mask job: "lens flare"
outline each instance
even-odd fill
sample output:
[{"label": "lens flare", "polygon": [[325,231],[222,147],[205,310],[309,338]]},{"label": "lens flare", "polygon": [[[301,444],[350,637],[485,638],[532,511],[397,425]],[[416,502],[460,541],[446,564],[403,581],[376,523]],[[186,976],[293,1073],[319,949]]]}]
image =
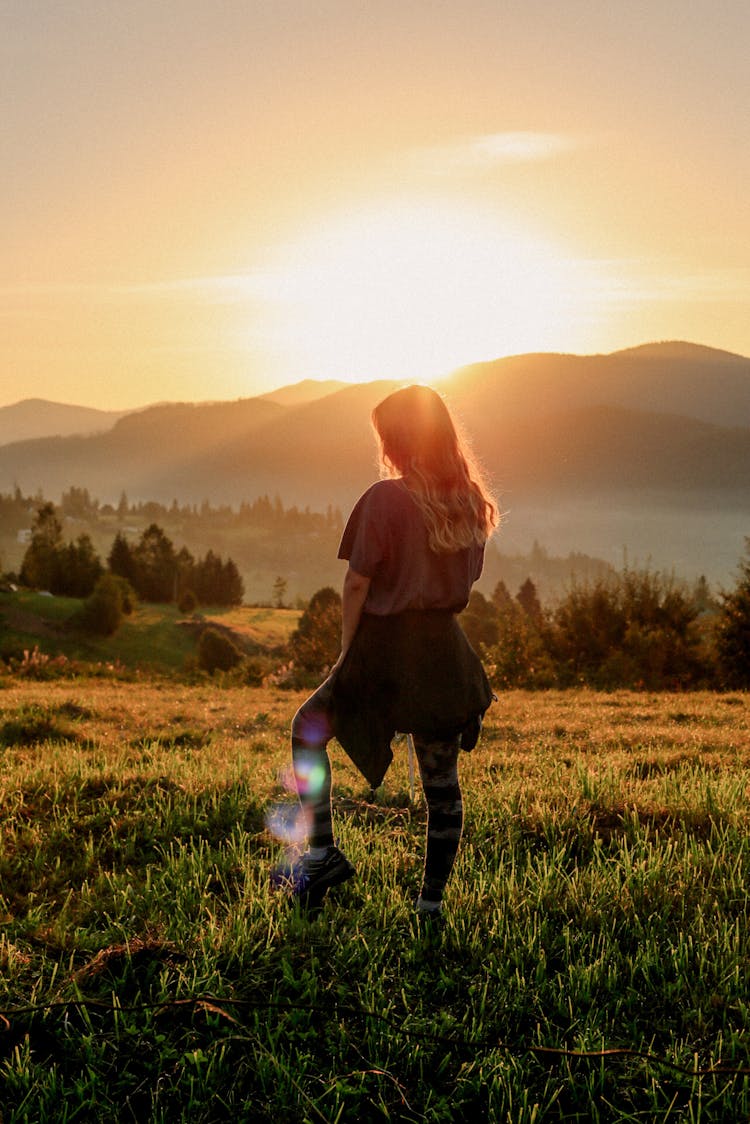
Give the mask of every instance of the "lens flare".
[{"label": "lens flare", "polygon": [[[290,877],[289,872],[294,866],[295,858],[304,847],[312,829],[312,808],[297,801],[271,804],[265,812],[265,825],[270,834],[283,844],[285,854],[281,864],[273,871],[272,882],[278,886]],[[314,798],[323,791],[327,782],[327,772],[324,755],[318,750],[295,749],[293,765],[283,770],[279,776],[280,783],[287,792]]]},{"label": "lens flare", "polygon": [[314,796],[320,793],[325,785],[326,777],[326,769],[319,752],[296,751],[294,758],[294,762],[290,780],[293,787],[289,789],[305,796]]},{"label": "lens flare", "polygon": [[309,834],[311,825],[311,813],[297,805],[287,804],[274,804],[266,810],[265,821],[267,830],[277,839],[284,843],[288,847],[296,847],[303,843]]},{"label": "lens flare", "polygon": [[304,745],[324,747],[332,736],[331,726],[329,717],[324,710],[311,710],[307,712],[299,713],[295,720],[295,735]]}]

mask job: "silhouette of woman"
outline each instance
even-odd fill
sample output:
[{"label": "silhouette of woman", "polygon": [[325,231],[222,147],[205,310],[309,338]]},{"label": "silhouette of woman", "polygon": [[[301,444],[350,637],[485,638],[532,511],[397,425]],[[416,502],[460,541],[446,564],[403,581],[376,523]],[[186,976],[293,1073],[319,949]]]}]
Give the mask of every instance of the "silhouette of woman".
[{"label": "silhouette of woman", "polygon": [[391,741],[396,731],[412,734],[428,811],[424,868],[417,913],[434,919],[440,915],[444,890],[454,864],[462,832],[463,810],[458,771],[459,749],[473,749],[492,695],[485,672],[456,620],[482,570],[485,543],[499,521],[498,511],[465,441],[460,437],[445,402],[433,389],[414,385],[389,394],[373,411],[372,422],[379,444],[381,479],[365,491],[352,510],[341,540],[339,557],[349,562],[343,586],[341,654],[324,684],[300,707],[292,723],[292,758],[296,789],[307,822],[309,848],[279,882],[305,907],[319,906],[327,890],[353,876],[355,869],[335,843],[331,812],[331,770],[326,745],[334,735],[373,787],[379,786],[392,759]]}]

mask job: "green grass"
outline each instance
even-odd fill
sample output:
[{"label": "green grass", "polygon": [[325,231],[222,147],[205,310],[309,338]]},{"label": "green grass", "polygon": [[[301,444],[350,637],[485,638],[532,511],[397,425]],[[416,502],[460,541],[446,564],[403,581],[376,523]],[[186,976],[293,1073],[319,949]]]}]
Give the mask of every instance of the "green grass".
[{"label": "green grass", "polygon": [[[91,663],[118,664],[126,668],[175,675],[189,667],[196,650],[196,633],[189,621],[172,605],[139,604],[133,614],[125,618],[115,634],[106,638],[84,636],[66,629],[65,624],[82,603],[78,599],[48,596],[25,590],[14,593],[0,592],[0,656],[22,658],[24,651],[32,652],[36,648],[44,655]],[[207,607],[200,612],[206,622],[216,622],[232,630],[240,642],[252,649],[274,650],[285,644],[299,620],[299,610],[241,607],[228,609]]]},{"label": "green grass", "polygon": [[17,683],[7,678],[0,696],[2,843],[0,850],[0,1111],[3,1121],[508,1121],[734,1121],[748,1119],[750,1068],[749,889],[750,696],[574,693],[505,694],[492,708],[480,748],[461,759],[466,811],[465,836],[447,897],[447,924],[440,934],[421,933],[410,902],[419,885],[424,827],[423,801],[410,802],[404,748],[375,801],[337,748],[334,753],[336,831],[359,876],[331,894],[320,916],[310,921],[271,891],[268,874],[281,849],[264,827],[268,806],[292,801],[283,781],[289,722],[300,697],[280,691],[94,682]]}]

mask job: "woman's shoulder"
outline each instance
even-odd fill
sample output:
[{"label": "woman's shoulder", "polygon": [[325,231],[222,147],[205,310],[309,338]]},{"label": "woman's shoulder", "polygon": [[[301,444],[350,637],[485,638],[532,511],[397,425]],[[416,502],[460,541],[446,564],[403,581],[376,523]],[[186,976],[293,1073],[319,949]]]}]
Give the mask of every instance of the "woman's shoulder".
[{"label": "woman's shoulder", "polygon": [[412,502],[405,484],[401,478],[387,478],[376,481],[367,488],[358,501],[358,506],[365,503],[369,506],[391,506],[405,502],[410,503]]},{"label": "woman's shoulder", "polygon": [[413,519],[417,508],[403,481],[397,478],[376,481],[362,494],[352,509],[346,529],[353,529],[363,525],[384,527],[394,525],[403,527]]}]

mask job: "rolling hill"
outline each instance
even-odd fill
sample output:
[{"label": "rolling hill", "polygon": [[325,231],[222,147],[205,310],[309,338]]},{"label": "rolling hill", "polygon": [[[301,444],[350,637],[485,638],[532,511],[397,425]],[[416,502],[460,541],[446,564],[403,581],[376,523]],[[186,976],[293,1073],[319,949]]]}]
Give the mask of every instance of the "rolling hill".
[{"label": "rolling hill", "polygon": [[[602,356],[526,355],[475,365],[454,373],[441,384],[510,513],[503,535],[503,549],[526,549],[535,538],[557,553],[580,549],[619,563],[622,553],[726,580],[743,549],[743,535],[750,533],[750,359],[694,345],[667,342]],[[39,488],[53,500],[69,485],[84,487],[103,501],[116,502],[123,490],[131,500],[239,502],[265,493],[282,496],[284,503],[323,509],[331,502],[346,510],[375,475],[375,451],[369,424],[371,407],[397,384],[383,381],[359,385],[305,384],[263,397],[197,405],[167,403],[120,418],[108,431],[87,437],[62,437],[12,443],[0,448],[0,491],[9,491],[16,483],[29,494]]]},{"label": "rolling hill", "polygon": [[25,399],[11,405],[0,407],[0,445],[8,443],[49,436],[68,436],[78,434],[92,434],[109,429],[124,415],[125,411],[105,411],[33,398]]}]

